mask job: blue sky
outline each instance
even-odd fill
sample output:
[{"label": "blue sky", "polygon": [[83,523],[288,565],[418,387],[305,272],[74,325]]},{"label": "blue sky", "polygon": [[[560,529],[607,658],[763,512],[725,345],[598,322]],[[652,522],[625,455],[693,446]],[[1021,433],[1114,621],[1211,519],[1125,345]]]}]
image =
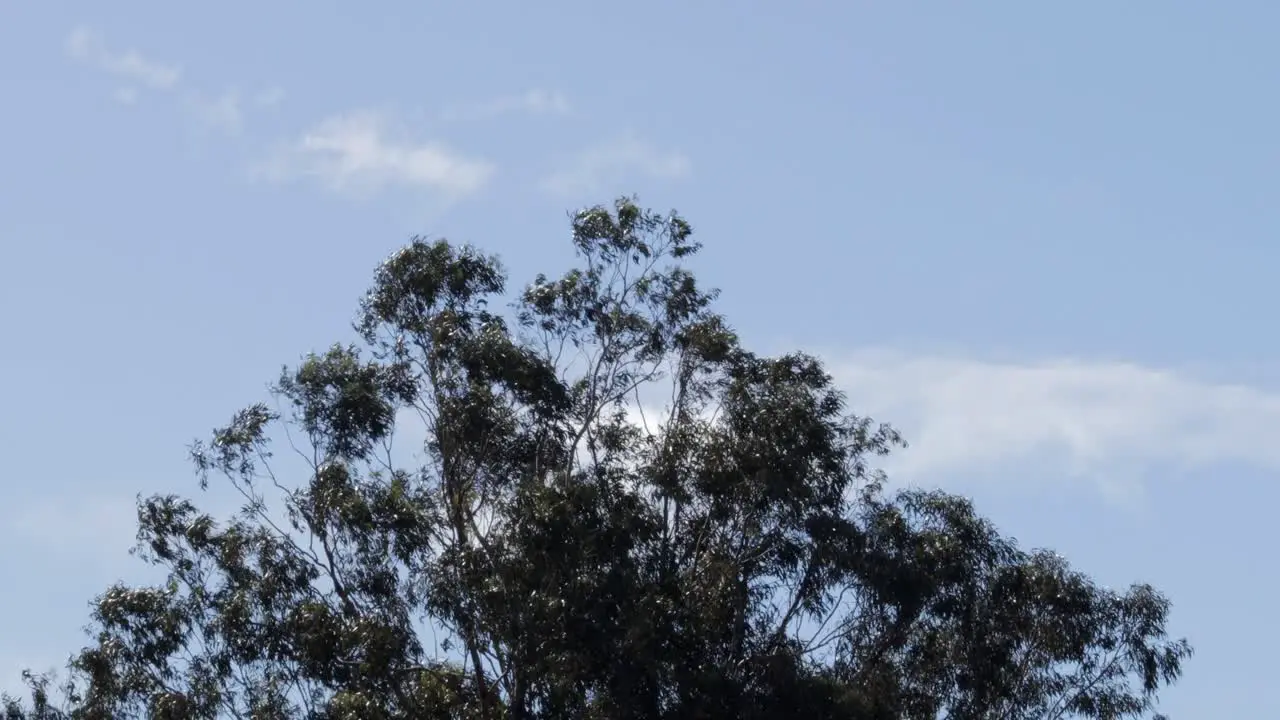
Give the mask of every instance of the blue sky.
[{"label": "blue sky", "polygon": [[627,193],[690,217],[707,247],[697,267],[724,294],[722,308],[754,346],[820,352],[849,391],[855,409],[901,425],[914,446],[888,465],[894,479],[963,491],[1025,546],[1051,546],[1110,585],[1149,580],[1173,597],[1175,628],[1198,647],[1182,683],[1162,706],[1177,718],[1280,716],[1270,651],[1280,640],[1270,609],[1279,584],[1270,557],[1280,462],[1280,342],[1271,330],[1280,262],[1277,151],[1280,5],[1260,2],[894,3],[438,3],[76,2],[0,2],[0,312],[7,338],[0,381],[0,444],[6,451],[0,530],[0,671],[55,664],[81,644],[87,599],[114,579],[142,576],[128,548],[135,492],[196,492],[183,447],[254,400],[281,365],[344,336],[355,302],[381,258],[416,232],[476,243],[501,254],[518,282],[569,261],[565,210]]}]

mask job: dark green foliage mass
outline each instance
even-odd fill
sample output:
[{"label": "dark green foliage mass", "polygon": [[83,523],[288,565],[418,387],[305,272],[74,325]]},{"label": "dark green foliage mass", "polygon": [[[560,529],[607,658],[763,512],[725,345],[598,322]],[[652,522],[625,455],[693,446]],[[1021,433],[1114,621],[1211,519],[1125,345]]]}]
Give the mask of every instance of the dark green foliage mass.
[{"label": "dark green foliage mass", "polygon": [[[7,701],[7,719],[232,718],[343,720],[482,718],[1022,719],[1147,717],[1161,688],[1177,679],[1190,647],[1165,635],[1168,602],[1149,586],[1116,593],[1099,587],[1051,552],[1025,552],[997,533],[964,499],[939,492],[887,492],[874,464],[902,442],[894,429],[852,414],[818,359],[799,354],[765,358],[746,350],[680,259],[699,250],[686,221],[621,201],[571,217],[580,268],[528,284],[507,314],[492,309],[507,290],[499,262],[471,248],[416,240],[381,265],[355,323],[362,342],[309,356],[275,383],[276,403],[246,408],[191,452],[201,484],[228,483],[247,499],[241,513],[219,520],[180,496],[151,497],[139,504],[138,554],[168,575],[160,587],[111,587],[94,601],[90,641],[57,680],[29,675],[30,698]],[[388,448],[399,422],[419,433],[419,467],[398,467]]]}]

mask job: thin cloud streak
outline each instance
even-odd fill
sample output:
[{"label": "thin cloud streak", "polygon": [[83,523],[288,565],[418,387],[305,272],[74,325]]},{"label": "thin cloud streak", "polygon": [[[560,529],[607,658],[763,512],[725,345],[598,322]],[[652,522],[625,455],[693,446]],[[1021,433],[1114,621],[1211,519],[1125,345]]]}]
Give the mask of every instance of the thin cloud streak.
[{"label": "thin cloud streak", "polygon": [[[103,36],[90,28],[81,26],[72,30],[64,44],[69,57],[126,81],[159,91],[169,91],[177,86],[181,78],[181,68],[175,65],[152,60],[144,57],[137,50],[114,51],[106,46]],[[124,97],[130,97],[129,91],[123,91]]]},{"label": "thin cloud streak", "polygon": [[634,135],[629,134],[588,149],[564,167],[547,176],[540,184],[543,190],[557,196],[568,197],[599,193],[614,185],[637,178],[660,180],[677,180],[688,176],[692,170],[691,161],[680,152],[660,149]]},{"label": "thin cloud streak", "polygon": [[449,107],[440,113],[440,120],[444,122],[452,122],[485,120],[518,113],[536,116],[561,116],[570,114],[572,109],[564,93],[539,89],[532,89],[524,93],[504,96],[472,105],[458,105]]}]

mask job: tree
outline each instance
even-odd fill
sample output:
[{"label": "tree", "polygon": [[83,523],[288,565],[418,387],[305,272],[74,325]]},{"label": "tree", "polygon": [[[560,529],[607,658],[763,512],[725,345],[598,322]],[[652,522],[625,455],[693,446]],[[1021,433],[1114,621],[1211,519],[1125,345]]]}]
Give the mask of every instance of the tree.
[{"label": "tree", "polygon": [[[1119,594],[1104,590],[1052,553],[1020,551],[960,497],[916,490],[890,493],[872,463],[903,443],[893,428],[853,414],[818,360],[800,353],[766,358],[746,350],[681,260],[700,249],[683,218],[646,211],[627,199],[572,215],[572,236],[582,267],[528,285],[505,317],[490,307],[506,290],[500,263],[470,247],[415,240],[380,266],[354,325],[361,341],[308,356],[275,383],[276,405],[251,405],[191,452],[202,488],[217,477],[245,496],[244,510],[221,522],[180,496],[156,496],[139,502],[138,554],[168,574],[160,587],[111,587],[93,603],[93,642],[71,659],[65,680],[28,676],[31,698],[6,700],[10,720],[80,718],[733,718],[1132,718],[1153,712],[1159,689],[1177,680],[1190,647],[1165,635],[1169,602],[1147,585]],[[416,419],[425,433],[421,467],[397,467],[389,448],[397,423]],[[284,466],[295,459],[300,471],[290,483]]]}]

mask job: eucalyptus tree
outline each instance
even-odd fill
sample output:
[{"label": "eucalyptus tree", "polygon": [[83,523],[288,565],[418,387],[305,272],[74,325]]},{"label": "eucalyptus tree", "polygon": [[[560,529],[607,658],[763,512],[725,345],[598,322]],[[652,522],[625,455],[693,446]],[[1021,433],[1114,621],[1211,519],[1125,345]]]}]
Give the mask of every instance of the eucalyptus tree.
[{"label": "eucalyptus tree", "polygon": [[[961,498],[940,492],[888,491],[875,463],[904,443],[894,429],[853,413],[818,359],[799,353],[767,358],[745,348],[683,260],[700,249],[686,220],[621,200],[570,216],[579,266],[557,277],[538,276],[502,311],[507,278],[498,260],[472,247],[416,239],[380,265],[354,323],[359,340],[307,356],[274,383],[274,400],[244,408],[191,452],[201,488],[219,482],[244,495],[242,511],[220,519],[183,496],[158,496],[139,501],[137,553],[168,577],[157,587],[109,587],[92,605],[92,636],[59,679],[29,675],[30,698],[8,700],[8,718],[310,718],[314,719],[525,718],[1131,718],[1152,713],[1159,689],[1177,680],[1190,646],[1166,636],[1167,600],[1149,586],[1105,591],[1053,553],[1021,551]],[[422,452],[412,467],[398,462],[390,440],[415,433]]]}]

